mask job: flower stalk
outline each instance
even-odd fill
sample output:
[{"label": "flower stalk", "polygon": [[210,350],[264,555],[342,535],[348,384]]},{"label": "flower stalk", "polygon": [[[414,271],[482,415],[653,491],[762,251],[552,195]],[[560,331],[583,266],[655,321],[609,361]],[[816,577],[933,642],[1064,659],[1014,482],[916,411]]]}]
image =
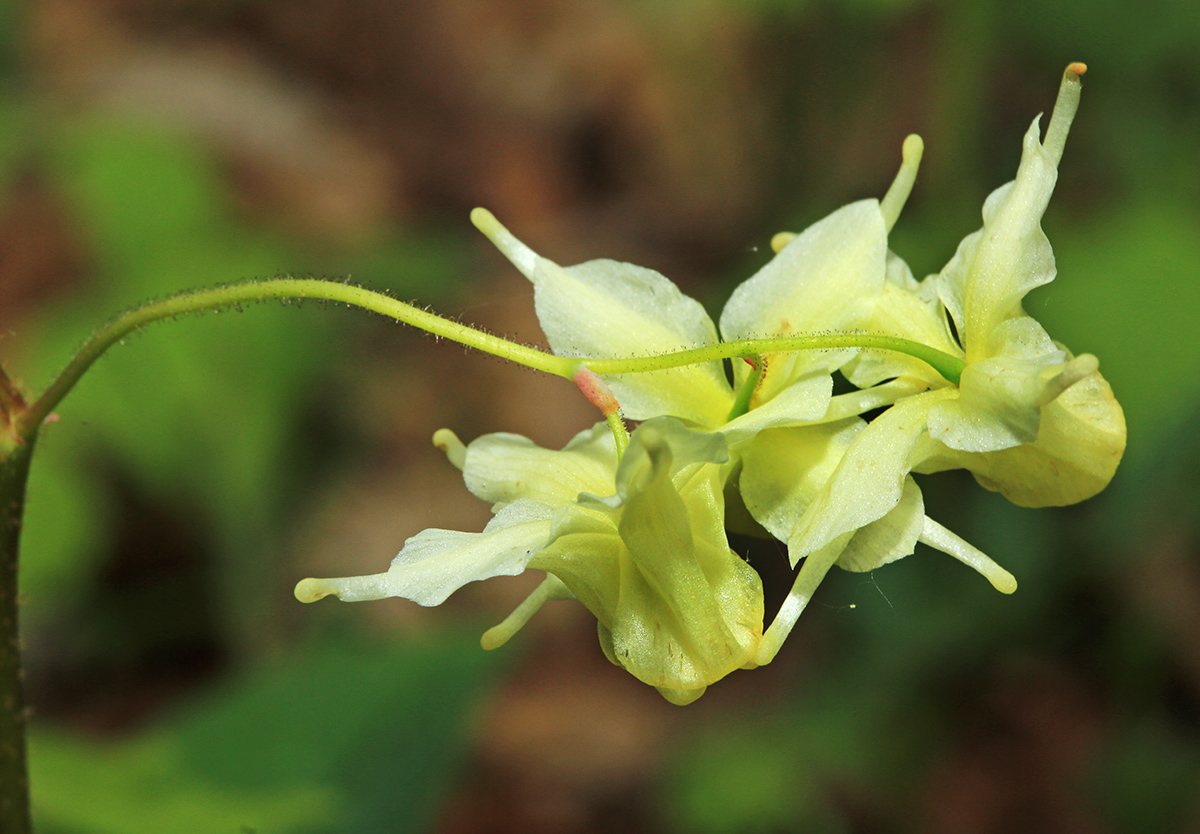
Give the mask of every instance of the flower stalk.
[{"label": "flower stalk", "polygon": [[[16,443],[30,442],[58,404],[104,351],[138,328],[165,318],[221,309],[244,303],[272,300],[317,299],[343,303],[383,315],[469,347],[550,374],[572,380],[580,365],[598,374],[636,373],[681,367],[718,359],[751,357],[763,353],[855,347],[902,352],[925,362],[951,383],[956,383],[964,363],[959,358],[911,340],[895,337],[849,333],[762,339],[742,339],[694,349],[643,357],[592,359],[571,359],[506,340],[378,293],[348,284],[324,280],[281,278],[233,285],[176,296],[139,307],[113,320],[92,336],[48,388],[28,409],[18,410],[11,424]],[[0,402],[19,401],[19,392],[8,383]]]},{"label": "flower stalk", "polygon": [[26,487],[34,443],[29,442],[11,449],[0,458],[0,831],[13,834],[27,834],[31,830],[26,751],[26,714],[23,694],[18,616],[18,550]]}]

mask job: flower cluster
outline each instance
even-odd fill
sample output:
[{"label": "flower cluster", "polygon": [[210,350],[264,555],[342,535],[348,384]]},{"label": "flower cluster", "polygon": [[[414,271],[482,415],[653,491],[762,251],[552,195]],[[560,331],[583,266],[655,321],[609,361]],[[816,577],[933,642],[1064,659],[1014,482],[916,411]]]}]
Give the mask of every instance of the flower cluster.
[{"label": "flower cluster", "polygon": [[[605,655],[675,703],[688,704],[729,671],[770,663],[829,568],[868,571],[912,553],[919,540],[972,566],[1006,594],[1016,589],[1015,579],[985,555],[927,516],[914,475],[964,467],[984,486],[1023,506],[1065,505],[1089,498],[1109,483],[1125,447],[1124,417],[1092,355],[1073,356],[1021,308],[1024,295],[1055,278],[1053,251],[1040,226],[1078,100],[1083,64],[1066,71],[1044,142],[1036,118],[1026,134],[1016,179],[993,192],[983,206],[983,228],[965,238],[943,271],[918,282],[887,241],[915,179],[923,144],[913,135],[904,142],[902,168],[886,197],[848,204],[801,233],[776,236],[774,259],[734,291],[716,326],[698,303],[656,271],[603,259],[565,268],[531,251],[483,209],[472,220],[533,284],[537,314],[555,355],[578,359],[577,381],[611,419],[579,433],[562,451],[545,450],[517,435],[492,434],[464,446],[448,429],[434,436],[475,496],[493,503],[494,517],[481,534],[429,529],[408,540],[388,571],[374,576],[303,580],[295,593],[304,602],[334,594],[346,601],[396,596],[435,606],[467,582],[534,569],[546,571],[547,579],[507,620],[483,635],[487,649],[505,643],[548,598],[577,598],[596,616]],[[785,543],[797,579],[780,612],[765,624],[761,579],[727,542],[734,522]],[[823,350],[795,350],[800,334],[833,334],[808,342]],[[835,370],[857,388],[834,395]],[[615,407],[638,426],[628,436]],[[729,375],[721,357],[742,356]],[[665,360],[684,351],[690,365]]]}]

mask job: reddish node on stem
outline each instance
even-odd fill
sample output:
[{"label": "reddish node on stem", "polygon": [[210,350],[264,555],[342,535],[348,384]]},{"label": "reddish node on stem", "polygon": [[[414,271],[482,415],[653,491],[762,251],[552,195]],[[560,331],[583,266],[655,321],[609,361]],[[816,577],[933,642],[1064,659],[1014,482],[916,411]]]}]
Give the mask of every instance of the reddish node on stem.
[{"label": "reddish node on stem", "polygon": [[589,401],[599,409],[606,418],[619,412],[619,405],[613,393],[598,375],[589,369],[582,367],[573,374],[573,380],[579,389]]}]

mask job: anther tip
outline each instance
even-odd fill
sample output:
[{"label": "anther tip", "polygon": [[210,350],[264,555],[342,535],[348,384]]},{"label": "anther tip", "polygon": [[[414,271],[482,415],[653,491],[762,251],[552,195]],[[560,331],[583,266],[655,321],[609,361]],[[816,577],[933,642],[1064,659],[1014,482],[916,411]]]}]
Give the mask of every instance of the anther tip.
[{"label": "anther tip", "polygon": [[905,139],[902,145],[902,157],[905,161],[915,158],[919,159],[923,153],[924,145],[922,137],[916,134],[910,134]]},{"label": "anther tip", "polygon": [[777,254],[783,250],[786,246],[798,237],[797,233],[789,232],[779,232],[771,238],[770,245],[773,251]]},{"label": "anther tip", "polygon": [[1087,65],[1082,62],[1073,62],[1066,67],[1065,74],[1072,74],[1076,76],[1081,76],[1085,74],[1087,70]]},{"label": "anther tip", "polygon": [[307,603],[314,602],[327,596],[333,591],[324,580],[312,578],[307,578],[298,582],[294,590],[294,595],[300,602]]},{"label": "anther tip", "polygon": [[489,629],[481,636],[480,643],[482,649],[486,651],[492,651],[501,647],[507,643],[514,633],[511,629],[507,629],[502,626],[505,624],[500,624]]},{"label": "anther tip", "polygon": [[1017,589],[1018,585],[1017,581],[1013,575],[1004,569],[995,566],[994,570],[987,572],[986,577],[993,586],[995,590],[1005,594],[1013,594]]},{"label": "anther tip", "polygon": [[499,223],[490,211],[482,207],[475,207],[470,214],[470,220],[474,226],[487,236],[491,237],[494,231],[499,227]]}]

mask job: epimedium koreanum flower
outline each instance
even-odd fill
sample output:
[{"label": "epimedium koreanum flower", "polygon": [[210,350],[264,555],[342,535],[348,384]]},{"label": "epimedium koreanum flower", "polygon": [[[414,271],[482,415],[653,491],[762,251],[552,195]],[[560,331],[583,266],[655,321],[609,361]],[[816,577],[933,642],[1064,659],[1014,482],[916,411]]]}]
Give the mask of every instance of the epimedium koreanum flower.
[{"label": "epimedium koreanum flower", "polygon": [[[334,594],[346,601],[398,596],[435,606],[467,582],[539,568],[550,576],[506,622],[484,636],[485,648],[501,645],[549,598],[576,597],[596,615],[605,655],[679,704],[696,699],[707,685],[738,668],[762,664],[763,598],[759,575],[727,545],[724,489],[739,461],[729,455],[765,430],[831,420],[832,371],[854,356],[853,349],[761,357],[755,384],[747,386],[748,368],[734,378],[748,398],[741,403],[719,360],[640,374],[614,374],[605,379],[628,418],[642,421],[619,460],[612,435],[600,424],[578,436],[561,451],[544,450],[514,435],[489,435],[464,447],[445,430],[437,436],[475,495],[495,503],[496,515],[481,534],[429,529],[408,540],[389,571],[375,576],[303,580],[295,591],[303,602]],[[554,352],[566,356],[653,355],[719,343],[716,327],[701,306],[656,271],[612,261],[595,261],[564,269],[521,244],[486,211],[475,210],[471,218],[534,283],[537,314]],[[864,200],[839,210],[798,237],[734,295],[721,322],[727,339],[818,330],[861,328],[871,319],[882,284],[887,225],[879,200]],[[890,200],[903,202],[913,177],[902,174]],[[829,435],[846,436],[840,425]]]},{"label": "epimedium koreanum flower", "polygon": [[[700,305],[655,271],[612,261],[593,261],[565,269],[531,251],[482,208],[471,219],[534,284],[536,312],[555,354],[588,362],[650,357],[691,350],[707,351],[692,365],[651,363],[604,376],[628,418],[643,421],[621,457],[621,416],[587,392],[610,389],[575,380],[609,418],[614,437],[598,425],[555,453],[512,435],[489,435],[465,447],[445,429],[435,439],[461,469],[470,491],[495,503],[495,516],[481,534],[428,530],[412,538],[384,575],[300,582],[296,596],[307,602],[332,593],[346,600],[401,596],[432,606],[469,581],[536,568],[548,571],[547,581],[501,625],[484,635],[485,648],[502,644],[550,597],[577,597],[598,617],[601,644],[609,658],[677,703],[690,702],[725,673],[770,662],[830,566],[865,572],[910,554],[919,540],[964,561],[1005,592],[1015,591],[1015,580],[987,556],[927,517],[913,474],[967,467],[983,485],[1027,506],[1074,503],[1096,493],[1109,482],[1124,449],[1124,419],[1092,356],[1073,357],[1021,309],[1024,294],[1054,277],[1053,254],[1040,226],[1077,101],[1082,64],[1069,67],[1043,144],[1036,119],[1027,134],[1017,178],[987,198],[982,229],[966,239],[944,271],[919,283],[886,242],[915,179],[923,144],[914,135],[904,142],[904,164],[884,199],[851,203],[798,235],[777,235],[773,260],[734,292],[716,327]],[[779,613],[764,632],[759,576],[729,549],[724,530],[745,516],[725,501],[743,505],[753,531],[785,541],[798,578]],[[764,346],[728,377],[711,350],[721,339]],[[831,334],[821,351],[798,352],[780,342],[811,333]],[[833,396],[831,372],[838,369],[860,390]],[[861,352],[874,333],[903,353]],[[859,415],[883,408],[869,423]]]},{"label": "epimedium koreanum flower", "polygon": [[547,571],[547,579],[506,621],[484,634],[484,648],[502,646],[549,598],[578,598],[597,618],[601,645],[608,658],[679,705],[692,702],[711,683],[752,662],[763,632],[763,598],[760,576],[728,546],[725,532],[723,487],[730,461],[724,436],[690,430],[674,417],[655,417],[639,425],[619,461],[613,436],[604,422],[579,434],[561,451],[546,450],[515,434],[489,434],[465,446],[448,430],[439,431],[434,440],[461,470],[470,492],[493,504],[494,517],[481,534],[429,529],[409,539],[386,573],[371,576],[302,580],[295,595],[307,603],[331,594],[350,602],[398,595],[425,605],[437,605],[467,582],[534,569]]},{"label": "epimedium koreanum flower", "polygon": [[[550,576],[504,623],[483,636],[486,649],[501,645],[549,598],[576,597],[596,615],[605,655],[677,703],[688,703],[729,671],[762,664],[763,598],[759,575],[728,546],[725,529],[726,485],[741,462],[736,453],[766,429],[822,423],[818,445],[832,454],[843,447],[821,440],[847,436],[835,413],[848,417],[877,403],[864,391],[855,408],[831,407],[832,371],[853,357],[854,349],[780,354],[759,357],[756,375],[740,367],[731,386],[720,360],[646,373],[608,375],[604,380],[628,418],[641,421],[622,457],[602,423],[578,436],[560,452],[541,449],[515,435],[489,435],[464,447],[446,430],[437,436],[475,495],[495,503],[495,516],[481,534],[429,529],[408,540],[388,571],[374,576],[303,580],[295,595],[306,603],[333,594],[346,602],[396,596],[435,606],[467,582],[538,568]],[[719,343],[717,329],[701,305],[656,271],[603,259],[564,269],[522,244],[481,208],[471,218],[534,284],[536,310],[554,353],[564,356],[614,357],[658,354]],[[871,319],[883,284],[887,226],[884,206],[903,202],[911,186],[916,160],[909,159],[885,201],[865,200],[846,206],[802,233],[732,296],[721,324],[727,339],[861,328]],[[813,492],[821,483],[807,471],[798,474]]]},{"label": "epimedium koreanum flower", "polygon": [[[911,472],[934,472],[954,468],[968,468],[980,483],[1020,505],[1033,507],[1076,503],[1098,493],[1111,479],[1124,452],[1126,431],[1123,413],[1091,354],[1075,356],[1054,341],[1021,307],[1026,292],[1055,278],[1054,256],[1040,223],[1054,186],[1067,134],[1078,104],[1083,64],[1073,64],[1066,70],[1044,144],[1035,119],[1025,136],[1017,178],[993,192],[984,203],[982,228],[965,239],[943,271],[917,284],[904,262],[890,254],[888,279],[870,329],[913,338],[961,356],[966,363],[955,386],[906,357],[863,354],[845,368],[846,377],[861,386],[888,379],[913,385],[920,393],[906,395],[856,435],[826,483],[802,515],[779,519],[790,547],[809,554],[826,554],[838,540],[902,506]],[[805,562],[812,586],[831,562],[827,555]],[[927,519],[923,539],[935,543],[947,540],[948,532]],[[758,499],[772,506],[774,495]]]},{"label": "epimedium koreanum flower", "polygon": [[[903,147],[903,165],[883,201],[868,199],[845,206],[799,234],[776,236],[776,256],[733,292],[720,317],[720,333],[702,307],[657,271],[602,259],[564,268],[524,245],[485,210],[476,209],[471,219],[534,285],[536,313],[552,349],[557,355],[593,358],[655,355],[739,340],[864,330],[872,321],[897,259],[887,250],[887,236],[912,188],[923,147],[918,137],[909,137]],[[664,413],[674,415],[696,430],[724,434],[734,458],[732,500],[743,502],[756,523],[749,531],[787,541],[792,567],[815,551],[792,545],[789,535],[825,485],[855,437],[868,425],[857,416],[923,390],[921,382],[905,379],[834,397],[831,373],[858,355],[856,347],[804,352],[780,351],[756,357],[753,369],[736,362],[731,385],[719,360],[637,374],[613,374],[605,377],[627,417],[641,419]],[[830,564],[850,570],[868,571],[911,553],[919,540],[952,555],[983,573],[1002,591],[1016,588],[1012,577],[979,551],[926,518],[920,492],[912,478],[903,478],[879,503],[881,510],[821,545],[822,552],[808,561],[825,569],[803,572],[752,659],[758,666],[772,660]]]}]

